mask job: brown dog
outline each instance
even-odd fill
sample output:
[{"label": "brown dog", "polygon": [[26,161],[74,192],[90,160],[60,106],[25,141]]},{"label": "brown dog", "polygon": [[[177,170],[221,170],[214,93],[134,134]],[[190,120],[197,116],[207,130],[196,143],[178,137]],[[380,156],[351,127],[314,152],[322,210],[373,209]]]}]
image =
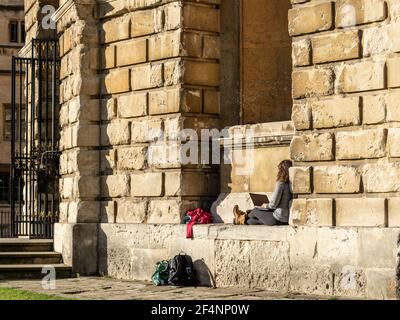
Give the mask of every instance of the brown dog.
[{"label": "brown dog", "polygon": [[236,225],[245,225],[248,217],[248,213],[245,212],[240,210],[238,205],[235,205],[233,209],[234,218],[233,223]]}]

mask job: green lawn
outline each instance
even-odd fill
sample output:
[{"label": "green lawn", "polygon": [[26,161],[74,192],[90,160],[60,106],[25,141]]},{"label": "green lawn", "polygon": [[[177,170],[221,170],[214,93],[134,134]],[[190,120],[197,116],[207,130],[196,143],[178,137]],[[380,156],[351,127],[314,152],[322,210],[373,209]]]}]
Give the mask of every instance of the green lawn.
[{"label": "green lawn", "polygon": [[58,296],[38,293],[10,288],[0,288],[0,300],[73,300],[71,299],[65,298]]}]

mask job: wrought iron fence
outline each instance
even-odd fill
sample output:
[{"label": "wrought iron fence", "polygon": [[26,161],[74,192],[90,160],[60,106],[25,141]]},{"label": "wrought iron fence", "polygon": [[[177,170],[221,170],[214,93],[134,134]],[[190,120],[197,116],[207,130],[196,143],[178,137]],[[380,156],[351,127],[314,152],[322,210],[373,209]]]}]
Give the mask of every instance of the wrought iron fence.
[{"label": "wrought iron fence", "polygon": [[28,236],[34,238],[53,238],[53,224],[58,221],[59,193],[58,195],[59,161],[59,74],[60,62],[58,56],[58,40],[40,40],[32,39],[31,58],[13,57],[12,72],[12,114],[11,173],[11,191],[12,233],[16,236]]}]

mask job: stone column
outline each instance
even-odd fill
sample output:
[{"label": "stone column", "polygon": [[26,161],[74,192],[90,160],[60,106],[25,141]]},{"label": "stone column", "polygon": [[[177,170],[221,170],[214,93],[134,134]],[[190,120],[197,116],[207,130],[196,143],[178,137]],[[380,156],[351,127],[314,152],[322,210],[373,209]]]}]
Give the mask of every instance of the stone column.
[{"label": "stone column", "polygon": [[100,132],[99,122],[100,118],[100,102],[98,96],[100,92],[100,82],[97,74],[98,66],[98,27],[95,12],[96,6],[95,1],[77,1],[67,0],[61,2],[55,16],[59,38],[61,62],[60,75],[61,82],[60,91],[60,124],[61,128],[60,141],[60,149],[62,153],[60,160],[60,194],[61,198],[60,209],[60,223],[55,226],[55,251],[63,252],[64,263],[72,265],[74,272],[87,275],[97,273],[97,230],[99,219],[100,203],[98,199],[100,192],[99,160]]},{"label": "stone column", "polygon": [[[101,223],[180,223],[185,210],[203,205],[209,206],[212,198],[218,194],[218,168],[196,164],[184,165],[180,160],[182,145],[174,145],[172,138],[186,128],[192,128],[200,134],[200,128],[218,128],[219,102],[219,1],[199,1],[195,3],[187,1],[104,1],[99,4],[102,34],[101,41],[103,85],[102,92],[102,169],[102,206]],[[161,143],[154,142],[160,131],[164,133]]]}]

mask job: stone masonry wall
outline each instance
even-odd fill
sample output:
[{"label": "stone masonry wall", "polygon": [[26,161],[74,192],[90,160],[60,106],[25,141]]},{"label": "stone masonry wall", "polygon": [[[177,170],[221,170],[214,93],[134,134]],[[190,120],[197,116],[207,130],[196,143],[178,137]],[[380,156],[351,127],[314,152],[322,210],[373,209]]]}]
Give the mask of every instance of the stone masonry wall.
[{"label": "stone masonry wall", "polygon": [[356,228],[241,226],[223,225],[199,225],[194,227],[194,239],[185,239],[185,225],[119,224],[101,224],[99,230],[99,273],[118,278],[150,281],[156,262],[169,258],[183,251],[192,257],[201,285],[211,286],[213,277],[217,287],[255,288],[284,293],[296,293],[306,295],[353,297],[375,299],[397,299],[396,286],[397,245],[400,229]]},{"label": "stone masonry wall", "polygon": [[60,73],[61,84],[60,89],[60,149],[62,153],[60,159],[60,199],[60,227],[61,233],[55,234],[55,238],[59,237],[63,238],[63,246],[57,249],[63,253],[64,262],[73,266],[75,271],[84,274],[92,274],[97,272],[97,225],[99,221],[100,203],[98,199],[100,195],[100,149],[100,102],[98,98],[100,91],[100,80],[97,73],[99,68],[98,55],[99,42],[97,21],[94,14],[96,7],[94,1],[75,1],[67,0],[60,3],[60,9],[56,12],[57,30],[59,37],[61,62]]},{"label": "stone masonry wall", "polygon": [[352,0],[320,1],[292,0],[293,7],[289,12],[289,31],[293,38],[293,120],[297,131],[291,145],[291,157],[296,162],[291,174],[294,191],[299,197],[293,201],[291,225],[353,227],[400,227],[400,155],[398,145],[400,125],[400,80],[399,76],[400,60],[400,3],[396,0]]},{"label": "stone masonry wall", "polygon": [[210,204],[210,200],[218,195],[218,170],[208,165],[182,165],[179,160],[183,147],[174,143],[173,137],[178,135],[182,129],[218,128],[219,102],[219,11],[218,7],[219,1],[172,1],[148,0],[143,1],[105,1],[99,5],[99,12],[101,36],[101,72],[103,76],[101,98],[102,117],[101,128],[101,188],[102,206],[101,221],[112,223],[180,223],[182,214],[188,209]]}]

